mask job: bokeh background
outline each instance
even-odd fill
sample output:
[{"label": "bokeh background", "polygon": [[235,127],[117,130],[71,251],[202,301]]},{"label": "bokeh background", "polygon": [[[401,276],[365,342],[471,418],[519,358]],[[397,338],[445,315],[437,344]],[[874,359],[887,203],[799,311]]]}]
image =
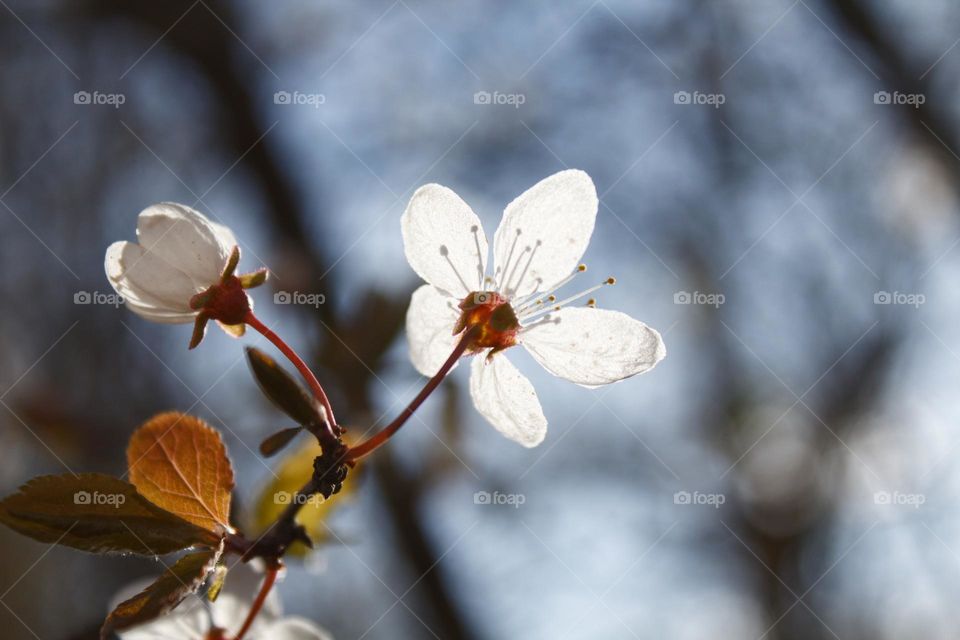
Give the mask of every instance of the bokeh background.
[{"label": "bokeh background", "polygon": [[[392,417],[424,383],[407,360],[401,320],[417,280],[403,258],[398,218],[412,190],[429,181],[451,186],[471,204],[492,233],[504,204],[541,178],[569,166],[587,170],[603,199],[587,261],[592,273],[618,277],[598,303],[629,312],[663,332],[669,355],[650,375],[590,391],[550,377],[523,354],[514,359],[540,392],[551,429],[543,446],[527,451],[499,437],[470,407],[462,366],[393,442],[375,456],[355,497],[330,516],[330,542],[291,569],[280,590],[288,611],[308,615],[341,640],[411,638],[609,638],[932,639],[957,637],[960,576],[957,281],[960,271],[958,212],[960,5],[944,0],[509,1],[229,2],[218,0],[0,0],[0,329],[0,484],[6,494],[34,475],[74,470],[123,473],[125,441],[136,426],[161,409],[191,411],[223,430],[238,471],[240,516],[274,471],[255,452],[258,441],[287,422],[257,392],[243,359],[243,343],[269,348],[255,334],[239,342],[214,331],[196,352],[186,351],[190,328],[154,325],[106,302],[103,251],[115,239],[133,239],[136,213],[157,200],[182,201],[233,227],[244,246],[243,268],[269,267],[275,277],[255,295],[258,312],[316,365],[343,422],[361,432]],[[112,596],[130,581],[160,571],[153,560],[96,557],[32,542],[0,529],[0,623],[4,639],[94,638]],[[477,491],[523,496],[521,507],[476,504]],[[277,292],[300,293],[324,304],[276,304]]]}]

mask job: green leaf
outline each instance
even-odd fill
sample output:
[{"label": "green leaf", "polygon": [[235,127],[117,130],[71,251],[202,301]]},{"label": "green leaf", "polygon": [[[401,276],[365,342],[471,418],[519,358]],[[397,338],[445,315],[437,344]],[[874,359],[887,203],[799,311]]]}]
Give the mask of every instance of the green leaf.
[{"label": "green leaf", "polygon": [[323,422],[317,407],[312,398],[294,378],[280,367],[274,360],[262,352],[252,347],[247,347],[247,353],[251,368],[258,383],[265,394],[279,408],[301,425]]},{"label": "green leaf", "polygon": [[146,555],[160,555],[195,546],[218,546],[220,537],[158,507],[139,494],[134,486],[120,479],[101,474],[82,474],[77,476],[66,474],[58,476],[41,476],[30,481],[16,493],[0,501],[0,521],[19,533],[45,543],[55,543],[91,552],[128,552]]},{"label": "green leaf", "polygon": [[143,591],[120,604],[110,613],[100,631],[101,640],[106,640],[112,633],[153,620],[175,608],[185,598],[199,589],[218,561],[223,547],[215,550],[208,550],[185,555],[154,582]]},{"label": "green leaf", "polygon": [[261,442],[259,449],[261,453],[264,457],[269,457],[273,455],[283,448],[295,437],[303,430],[303,427],[295,427],[278,431]]}]

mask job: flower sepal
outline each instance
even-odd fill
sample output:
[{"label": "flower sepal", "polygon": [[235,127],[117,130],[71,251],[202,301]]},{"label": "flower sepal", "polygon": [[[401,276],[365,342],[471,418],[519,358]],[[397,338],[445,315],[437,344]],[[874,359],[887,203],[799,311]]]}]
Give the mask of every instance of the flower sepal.
[{"label": "flower sepal", "polygon": [[252,311],[253,303],[244,290],[261,285],[267,280],[268,274],[267,269],[260,269],[254,272],[238,276],[234,274],[240,258],[240,249],[235,245],[218,282],[210,286],[206,290],[191,297],[189,304],[191,309],[198,312],[189,348],[192,349],[199,345],[205,335],[206,327],[209,320],[216,320],[223,330],[231,336],[238,337],[244,336],[248,314]]}]

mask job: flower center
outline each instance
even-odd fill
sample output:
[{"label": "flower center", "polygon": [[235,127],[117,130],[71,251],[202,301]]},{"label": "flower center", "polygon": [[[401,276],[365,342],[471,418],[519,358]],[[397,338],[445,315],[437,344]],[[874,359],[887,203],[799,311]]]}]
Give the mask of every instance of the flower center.
[{"label": "flower center", "polygon": [[197,309],[204,309],[211,318],[229,325],[243,324],[250,309],[250,301],[239,278],[231,275],[224,278],[222,282],[212,285],[207,290],[191,298],[191,307]]},{"label": "flower center", "polygon": [[472,331],[473,337],[468,346],[468,353],[476,353],[485,349],[492,349],[491,353],[503,350],[516,344],[520,324],[514,311],[505,296],[493,291],[475,291],[467,295],[460,303],[461,314],[453,331],[455,335],[467,330]]}]

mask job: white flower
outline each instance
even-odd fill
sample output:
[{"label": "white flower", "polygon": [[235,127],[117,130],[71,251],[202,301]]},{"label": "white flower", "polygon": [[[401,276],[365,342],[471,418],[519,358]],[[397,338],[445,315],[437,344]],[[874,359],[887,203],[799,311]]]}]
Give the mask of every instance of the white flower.
[{"label": "white flower", "polygon": [[148,320],[164,323],[195,323],[189,348],[195,348],[204,337],[208,320],[213,319],[229,334],[238,337],[244,334],[247,318],[254,304],[244,290],[261,285],[267,278],[266,268],[236,277],[234,272],[240,259],[240,249],[230,228],[211,221],[190,207],[174,203],[161,203],[144,209],[138,216],[137,236],[139,243],[115,242],[106,250],[105,269],[110,283],[131,310]]},{"label": "white flower", "polygon": [[[233,638],[243,623],[259,589],[262,574],[253,570],[247,565],[239,565],[228,572],[224,588],[215,602],[209,604],[202,595],[191,595],[172,611],[154,621],[118,633],[120,640],[206,640],[213,625],[226,630],[225,637]],[[279,599],[274,588],[246,636],[244,640],[333,640],[330,635],[307,619],[294,616],[283,617]],[[118,595],[118,603],[140,591],[148,585],[150,580],[130,585]]]},{"label": "white flower", "polygon": [[124,297],[126,306],[139,315],[149,320],[165,323],[185,323],[194,321],[199,312],[190,306],[191,298],[219,282],[237,242],[230,229],[212,221],[190,207],[174,203],[163,203],[150,206],[138,214],[137,243],[123,241],[115,242],[106,250],[105,265],[107,277],[117,293]]},{"label": "white flower", "polygon": [[513,200],[506,208],[494,238],[492,278],[486,276],[488,244],[479,218],[455,192],[438,184],[424,185],[414,193],[401,219],[405,254],[412,268],[427,282],[413,293],[406,321],[412,364],[424,375],[433,376],[457,346],[465,329],[474,329],[470,352],[481,354],[471,365],[470,393],[477,409],[503,435],[527,447],[535,446],[544,440],[547,423],[534,388],[500,351],[520,343],[548,372],[589,388],[607,384],[651,370],[666,354],[659,332],[623,313],[595,308],[592,298],[586,307],[564,307],[613,281],[612,277],[558,303],[553,293],[587,269],[580,262],[594,230],[598,201],[592,179],[580,170],[566,170],[544,179]]}]

